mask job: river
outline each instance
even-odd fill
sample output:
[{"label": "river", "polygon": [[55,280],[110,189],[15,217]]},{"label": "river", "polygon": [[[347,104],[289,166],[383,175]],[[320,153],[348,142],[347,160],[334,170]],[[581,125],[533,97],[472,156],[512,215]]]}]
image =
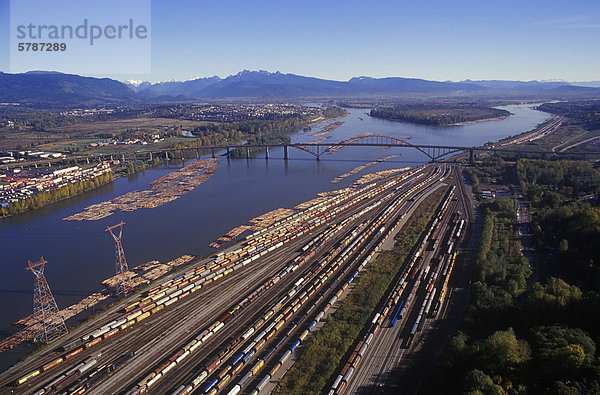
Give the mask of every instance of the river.
[{"label": "river", "polygon": [[[213,177],[183,197],[154,209],[145,209],[124,213],[118,212],[102,220],[77,222],[61,220],[92,204],[111,199],[133,190],[143,189],[147,184],[182,165],[164,165],[157,169],[150,169],[134,177],[118,179],[112,184],[46,208],[0,221],[0,300],[2,304],[0,319],[0,335],[5,336],[18,330],[10,324],[32,312],[33,274],[25,270],[27,260],[37,261],[42,254],[47,261],[45,274],[59,307],[63,308],[102,288],[101,281],[115,274],[114,244],[105,227],[124,221],[123,247],[130,267],[152,260],[168,261],[184,254],[207,255],[215,251],[207,245],[231,229],[263,213],[281,207],[291,208],[301,202],[314,198],[318,192],[343,188],[365,173],[426,163],[428,158],[414,149],[359,148],[351,147],[332,154],[325,154],[320,162],[308,153],[290,148],[290,160],[284,162],[282,149],[271,149],[269,162],[261,152],[255,158],[219,159],[220,164]],[[366,109],[348,109],[349,115],[341,119],[345,123],[330,133],[332,137],[324,142],[335,142],[366,132],[401,138],[412,137],[413,144],[429,144],[474,146],[530,130],[550,116],[524,105],[502,107],[514,114],[504,120],[482,122],[468,125],[442,128],[387,121],[368,117]],[[334,178],[362,164],[394,154],[401,156],[368,168],[336,184],[329,182]],[[22,350],[17,349],[0,355],[0,369],[4,369],[24,354]],[[293,142],[306,142],[319,138],[310,136],[322,125],[313,126],[312,132],[300,132],[293,136]]]}]

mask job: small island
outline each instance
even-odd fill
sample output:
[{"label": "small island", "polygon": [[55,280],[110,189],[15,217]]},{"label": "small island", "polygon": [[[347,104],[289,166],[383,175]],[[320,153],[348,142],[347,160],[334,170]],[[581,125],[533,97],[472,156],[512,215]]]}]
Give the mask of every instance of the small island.
[{"label": "small island", "polygon": [[373,109],[368,113],[372,117],[395,121],[399,121],[425,125],[438,126],[457,126],[482,121],[503,119],[510,115],[510,111],[494,108],[479,104],[467,103],[419,103],[415,104],[398,104],[382,106]]}]

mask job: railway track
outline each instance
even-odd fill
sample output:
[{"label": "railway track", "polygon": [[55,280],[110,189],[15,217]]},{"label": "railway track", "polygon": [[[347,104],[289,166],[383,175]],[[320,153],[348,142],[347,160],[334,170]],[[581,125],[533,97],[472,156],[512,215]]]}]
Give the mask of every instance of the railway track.
[{"label": "railway track", "polygon": [[447,310],[448,297],[448,283],[453,270],[458,248],[464,237],[466,228],[471,215],[463,195],[464,190],[458,184],[462,184],[462,179],[454,167],[452,173],[456,183],[444,201],[425,235],[388,296],[384,305],[375,316],[368,329],[355,346],[354,352],[331,386],[329,394],[342,393],[370,393],[376,391],[389,384],[389,375],[400,364],[408,359],[421,348],[421,341],[429,335],[429,329],[435,324],[437,317],[443,317]]},{"label": "railway track", "polygon": [[[311,293],[296,311],[294,305],[269,331],[278,326],[277,330],[269,339],[270,348],[275,338],[281,344],[269,355],[257,352],[247,361],[264,360],[269,367],[283,349],[285,342],[305,331],[323,305],[354,272],[357,263],[336,262],[345,249],[338,246],[355,231],[348,244],[377,231],[377,218],[402,195],[409,194],[417,195],[424,182],[433,183],[441,177],[441,171],[433,166],[427,166],[408,173],[379,181],[340,196],[334,196],[297,214],[277,222],[265,230],[248,236],[244,242],[201,262],[191,269],[131,298],[69,334],[34,357],[0,375],[0,383],[5,389],[19,393],[97,393],[144,392],[152,379],[152,393],[169,393],[178,389],[219,357],[215,369],[223,369],[232,353],[246,346],[251,335],[240,344],[237,338],[262,316],[264,320],[254,331],[266,328],[294,302],[292,297],[277,309],[272,308],[302,278],[312,274],[303,286]],[[234,386],[234,378],[240,376],[225,372],[218,380],[229,375],[230,384],[219,385],[219,391]],[[332,253],[327,265],[318,268],[320,257]],[[85,361],[96,361],[83,371],[73,369]],[[352,248],[369,244],[366,236]],[[401,211],[398,206],[388,214],[397,216]],[[53,383],[63,375],[67,378],[62,383]],[[302,294],[304,288],[300,287],[295,292]],[[154,376],[143,382],[153,371]],[[239,371],[245,372],[249,364]]]}]

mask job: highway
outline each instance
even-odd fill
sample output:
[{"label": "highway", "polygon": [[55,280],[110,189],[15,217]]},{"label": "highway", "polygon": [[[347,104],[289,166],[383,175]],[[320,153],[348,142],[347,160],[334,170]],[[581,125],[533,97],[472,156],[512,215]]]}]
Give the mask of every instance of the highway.
[{"label": "highway", "polygon": [[557,130],[560,125],[567,119],[559,116],[553,116],[549,119],[547,124],[535,129],[534,131],[522,134],[522,135],[511,138],[506,139],[501,141],[494,145],[490,145],[490,148],[505,147],[516,146],[525,143],[533,141],[546,136],[551,133]]},{"label": "highway", "polygon": [[250,391],[281,365],[280,361],[296,343],[303,341],[330,307],[364,267],[418,197],[449,176],[450,169],[446,166],[427,165],[401,175],[376,182],[331,197],[249,236],[245,240],[122,302],[1,375],[0,384],[5,392],[26,393],[173,393],[204,393]]}]

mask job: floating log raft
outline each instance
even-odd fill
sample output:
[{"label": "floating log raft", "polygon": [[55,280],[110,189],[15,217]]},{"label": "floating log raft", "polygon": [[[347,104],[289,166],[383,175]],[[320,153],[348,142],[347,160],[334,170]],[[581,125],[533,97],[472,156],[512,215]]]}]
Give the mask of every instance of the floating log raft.
[{"label": "floating log raft", "polygon": [[319,203],[326,201],[328,199],[325,197],[317,197],[317,198],[309,200],[310,201],[303,202],[294,207],[294,209],[299,210],[303,210],[308,208]]},{"label": "floating log raft", "polygon": [[191,261],[191,260],[195,257],[191,255],[182,255],[182,256],[166,263],[168,266],[172,267],[176,267],[187,263]]},{"label": "floating log raft", "polygon": [[354,189],[351,187],[347,187],[349,188],[344,188],[342,189],[325,192],[318,193],[317,195],[321,197],[329,197],[342,194],[348,193],[352,191]]},{"label": "floating log raft", "polygon": [[[110,277],[101,283],[110,290],[114,290],[119,281],[123,279],[128,279],[131,286],[136,287],[142,284],[146,284],[162,276],[177,267],[187,263],[194,259],[194,256],[185,254],[179,257],[166,263],[162,263],[156,260],[150,261],[139,265],[135,267],[130,271]],[[17,321],[14,325],[26,327],[16,333],[0,341],[0,352],[9,350],[24,342],[33,341],[36,334],[40,332],[41,324],[38,317],[32,314]],[[77,303],[58,312],[64,321],[110,297],[110,293],[105,291],[91,294]]]},{"label": "floating log raft", "polygon": [[400,156],[401,155],[390,155],[385,157],[365,164],[357,167],[353,169],[348,172],[341,175],[330,181],[333,183],[337,183],[348,177],[353,175],[365,169],[378,163],[384,162],[392,158]]},{"label": "floating log raft", "polygon": [[218,163],[217,159],[210,158],[193,162],[180,169],[166,175],[150,183],[147,189],[140,191],[133,191],[120,196],[108,201],[103,202],[87,207],[81,212],[62,219],[64,220],[83,221],[98,220],[110,216],[116,211],[128,212],[143,208],[149,209],[158,207],[175,200],[188,193],[207,180],[213,175],[214,170],[218,167]]},{"label": "floating log raft", "polygon": [[[39,333],[41,325],[37,316],[32,314],[17,321],[14,325],[25,326],[25,328],[14,334],[0,341],[0,352],[6,351],[11,349],[23,342],[29,341],[33,341],[36,334]],[[78,302],[60,311],[59,314],[64,321],[74,316],[106,299],[110,296],[108,293],[97,292],[90,295]]]},{"label": "floating log raft", "polygon": [[316,132],[311,134],[311,136],[318,137],[316,136],[321,136],[327,134],[331,132],[340,126],[345,122],[343,121],[338,121],[330,124],[326,125]]},{"label": "floating log raft", "polygon": [[[353,137],[340,141],[340,143],[354,143],[359,141],[360,140],[373,134],[372,132],[367,132],[360,134],[357,136]],[[332,154],[339,151],[345,147],[346,146],[340,145],[338,146],[334,146],[328,149],[328,154]]]},{"label": "floating log raft", "polygon": [[285,218],[297,212],[297,209],[278,208],[248,221],[248,224],[244,224],[232,229],[223,236],[222,236],[215,241],[209,244],[210,247],[219,248],[224,244],[234,239],[246,230],[257,231],[267,227],[278,220]]},{"label": "floating log raft", "polygon": [[378,172],[370,173],[364,175],[355,182],[354,185],[360,185],[375,181],[379,179],[387,177],[400,172],[410,171],[411,167],[406,167],[404,168],[384,170]]},{"label": "floating log raft", "polygon": [[322,137],[321,137],[312,141],[308,142],[308,144],[314,144],[322,142],[327,140],[333,137],[331,136],[324,136]]}]

